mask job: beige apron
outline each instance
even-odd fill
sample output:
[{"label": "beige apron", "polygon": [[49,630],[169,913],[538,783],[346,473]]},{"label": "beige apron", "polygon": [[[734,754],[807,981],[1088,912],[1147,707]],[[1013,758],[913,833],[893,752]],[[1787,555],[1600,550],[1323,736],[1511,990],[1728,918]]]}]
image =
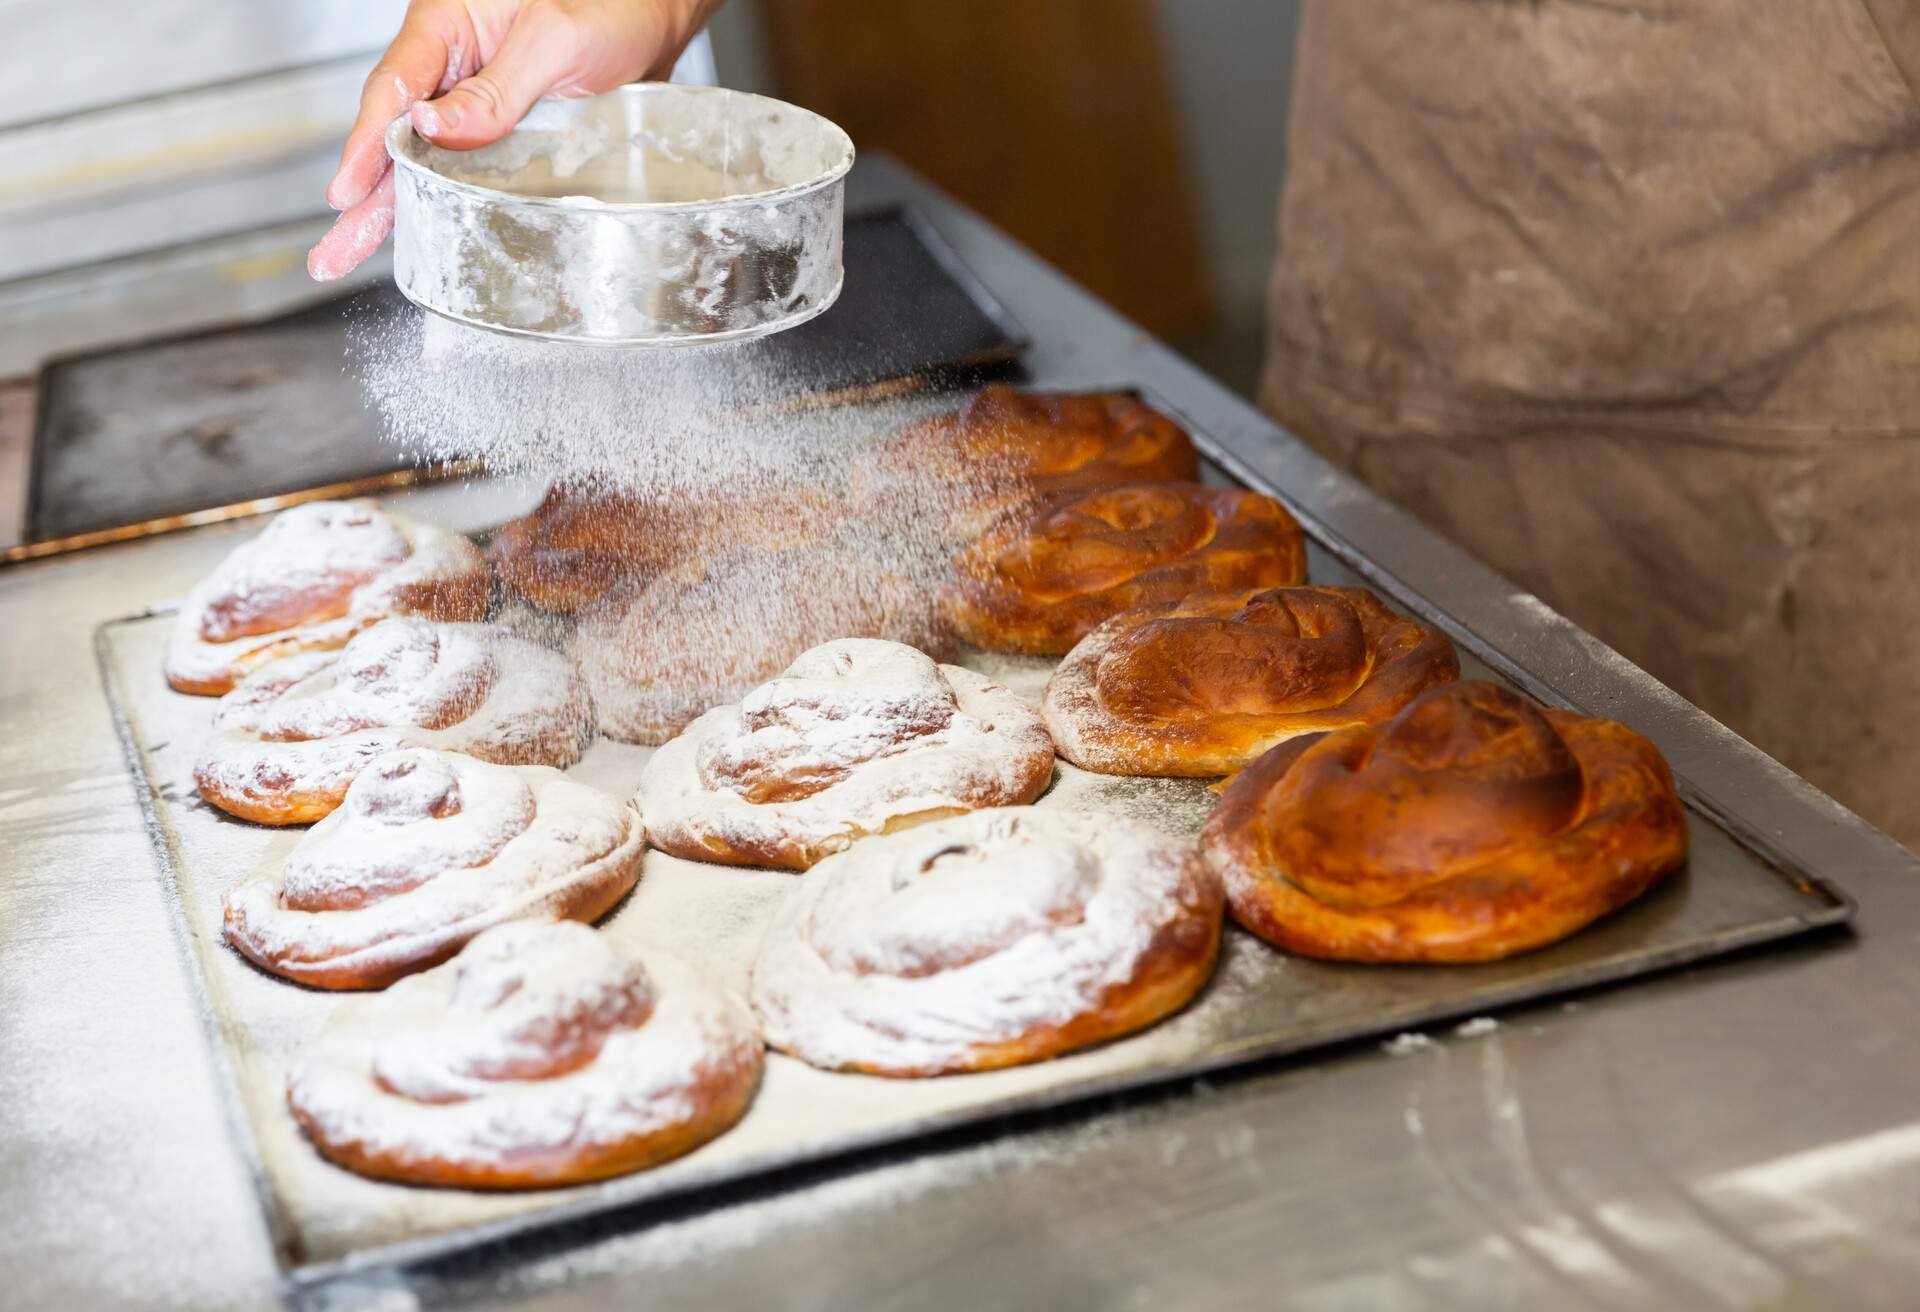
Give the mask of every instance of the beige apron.
[{"label": "beige apron", "polygon": [[1281,422],[1910,846],[1920,839],[1920,237],[1920,2],[1865,0],[1308,0],[1301,35],[1264,401]]}]

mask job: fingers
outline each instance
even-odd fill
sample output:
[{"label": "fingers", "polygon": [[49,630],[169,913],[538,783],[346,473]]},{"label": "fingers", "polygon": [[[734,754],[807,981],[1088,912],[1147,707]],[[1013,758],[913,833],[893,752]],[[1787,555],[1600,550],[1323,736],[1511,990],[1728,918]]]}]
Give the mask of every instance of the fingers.
[{"label": "fingers", "polygon": [[359,112],[326,195],[342,216],[309,254],[308,272],[320,282],[341,278],[375,251],[393,227],[393,181],[383,139],[389,123],[410,109],[416,130],[439,146],[468,150],[505,137],[540,96],[594,94],[657,70],[661,77],[717,0],[654,0],[650,3],[597,3],[593,0],[499,0],[477,6],[470,0],[413,0],[401,29],[363,88]]},{"label": "fingers", "polygon": [[434,5],[415,5],[410,9],[401,30],[364,84],[357,119],[347,138],[338,170],[328,186],[327,200],[334,209],[345,211],[360,203],[371,193],[389,164],[383,142],[387,126],[415,103],[439,90],[458,56]]},{"label": "fingers", "polygon": [[605,35],[586,31],[567,11],[551,6],[527,7],[483,69],[460,82],[445,97],[413,106],[414,129],[437,145],[454,149],[470,149],[497,141],[513,128],[537,99],[573,83],[584,52]]},{"label": "fingers", "polygon": [[392,232],[394,224],[394,180],[390,165],[369,194],[339,216],[329,231],[308,254],[307,266],[310,277],[320,283],[338,280],[373,254]]}]

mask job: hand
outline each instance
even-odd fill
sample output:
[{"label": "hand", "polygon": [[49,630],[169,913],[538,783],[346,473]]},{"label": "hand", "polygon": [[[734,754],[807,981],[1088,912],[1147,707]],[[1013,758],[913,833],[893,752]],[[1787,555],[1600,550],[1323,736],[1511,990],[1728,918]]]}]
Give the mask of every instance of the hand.
[{"label": "hand", "polygon": [[393,229],[393,171],[383,143],[388,124],[410,110],[415,130],[438,146],[467,150],[494,142],[510,131],[538,98],[546,95],[587,96],[636,80],[664,78],[720,0],[412,0],[399,32],[364,84],[358,115],[326,195],[341,217],[307,257],[310,276],[325,283],[342,277],[376,251]]}]

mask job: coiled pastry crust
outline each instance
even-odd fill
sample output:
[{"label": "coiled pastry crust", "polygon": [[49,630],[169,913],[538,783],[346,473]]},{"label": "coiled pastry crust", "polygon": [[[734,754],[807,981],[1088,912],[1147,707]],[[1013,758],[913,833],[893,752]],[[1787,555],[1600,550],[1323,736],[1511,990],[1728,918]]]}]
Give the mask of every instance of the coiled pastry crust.
[{"label": "coiled pastry crust", "polygon": [[372,500],[310,502],[281,512],[255,537],[235,548],[182,602],[163,661],[167,681],[178,692],[214,696],[224,694],[249,673],[283,656],[340,648],[358,631],[393,615],[411,615],[447,621],[476,621],[487,614],[491,580],[480,552],[466,538],[387,510]]},{"label": "coiled pastry crust", "polygon": [[214,716],[215,736],[196,764],[195,779],[202,798],[232,815],[270,825],[309,823],[333,811],[367,761],[401,746],[462,752],[497,764],[566,766],[578,761],[592,735],[592,705],[580,673],[567,657],[494,626],[394,618],[365,629],[337,652],[316,652],[283,659],[259,670],[221,699]]},{"label": "coiled pastry crust", "polygon": [[555,484],[532,512],[497,529],[488,548],[490,561],[506,587],[541,608],[566,614],[581,611],[611,592],[641,584],[686,559],[736,542],[804,544],[823,540],[845,522],[845,504],[824,487],[796,480],[774,488],[747,487],[728,493],[645,496]]},{"label": "coiled pastry crust", "polygon": [[904,644],[872,639],[842,639],[805,652],[781,675],[748,693],[740,703],[713,708],[651,756],[641,776],[640,799],[653,846],[688,859],[802,870],[863,836],[890,832],[970,810],[1029,803],[1051,780],[1055,752],[1040,719],[1016,695],[969,670],[937,662]]},{"label": "coiled pastry crust", "polygon": [[294,1116],[321,1153],[346,1169],[381,1180],[476,1189],[527,1188],[584,1182],[637,1171],[688,1152],[734,1125],[752,1100],[763,1064],[762,1045],[745,1004],[703,982],[689,967],[667,956],[630,959],[604,936],[577,922],[516,922],[476,936],[454,960],[340,1007],[291,1074],[286,1097]]},{"label": "coiled pastry crust", "polygon": [[1222,919],[1222,892],[1191,846],[1143,824],[1117,817],[1028,807],[980,811],[861,842],[808,870],[763,940],[751,977],[753,1002],[770,1045],[819,1067],[905,1077],[990,1069],[1040,1060],[1136,1031],[1180,1009],[1203,987],[1215,964]]},{"label": "coiled pastry crust", "polygon": [[1617,722],[1544,707],[1487,682],[1459,681],[1427,691],[1391,721],[1293,741],[1272,749],[1234,778],[1202,834],[1202,851],[1224,882],[1235,919],[1269,942],[1307,956],[1366,962],[1471,962],[1497,959],[1552,943],[1624,905],[1682,865],[1688,844],[1684,812],[1665,761],[1649,741]]},{"label": "coiled pastry crust", "polygon": [[1061,756],[1086,769],[1109,774],[1205,777],[1230,773],[1292,736],[1384,721],[1429,687],[1458,677],[1460,663],[1450,641],[1436,628],[1393,612],[1365,588],[1296,587],[1200,593],[1123,612],[1095,628],[1065,657],[1047,685],[1042,710]]},{"label": "coiled pastry crust", "polygon": [[247,879],[228,892],[224,934],[238,950],[266,970],[307,985],[332,989],[378,988],[447,959],[481,931],[514,919],[598,920],[635,885],[646,843],[636,807],[545,767],[493,765],[462,754],[405,748],[372,759],[349,786],[343,804],[304,835],[278,872]]},{"label": "coiled pastry crust", "polygon": [[1176,422],[1129,392],[1024,391],[993,383],[952,411],[907,425],[886,437],[858,461],[851,472],[852,500],[898,520],[946,524],[962,541],[970,540],[1001,515],[1037,501],[1094,488],[1130,483],[1192,480],[1199,475],[1198,455],[1187,433]]},{"label": "coiled pastry crust", "polygon": [[1107,488],[1058,498],[1033,516],[1005,516],[959,557],[945,600],[947,612],[962,639],[990,650],[1039,655],[1065,654],[1098,624],[1118,613],[1152,603],[1177,600],[1193,592],[1293,585],[1305,580],[1305,542],[1297,521],[1274,499],[1253,492],[1188,483],[1158,483]]},{"label": "coiled pastry crust", "polygon": [[904,643],[940,659],[952,654],[952,636],[928,590],[904,575],[840,547],[783,549],[752,545],[685,561],[637,590],[612,594],[582,616],[571,647],[590,685],[602,733],[624,741],[655,745],[667,741],[708,709],[734,701],[784,669],[805,650],[841,637],[883,638]]}]

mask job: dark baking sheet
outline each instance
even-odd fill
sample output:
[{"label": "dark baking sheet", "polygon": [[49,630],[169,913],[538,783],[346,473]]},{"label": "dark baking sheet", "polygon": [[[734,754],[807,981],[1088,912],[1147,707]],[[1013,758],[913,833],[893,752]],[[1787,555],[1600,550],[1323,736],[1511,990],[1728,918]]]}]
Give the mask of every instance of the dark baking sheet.
[{"label": "dark baking sheet", "polygon": [[[1503,962],[1457,967],[1366,967],[1291,958],[1230,927],[1216,978],[1187,1012],[1137,1036],[1039,1065],[931,1081],[892,1081],[812,1072],[776,1054],[760,1101],[739,1128],[686,1158],[638,1175],[568,1190],[495,1197],[376,1184],[350,1185],[365,1213],[339,1206],[339,1175],[299,1141],[278,1095],[283,1044],[315,1027],[335,999],[290,988],[249,968],[220,941],[217,907],[236,857],[249,869],[279,851],[236,853],[230,844],[260,831],[225,820],[196,803],[186,771],[208,705],[167,692],[156,668],[170,616],[149,614],[103,625],[97,643],[106,687],[203,996],[208,1033],[223,1068],[231,1118],[267,1214],[281,1267],[300,1285],[371,1267],[436,1257],[527,1230],[1008,1115],[1448,1020],[1658,971],[1844,922],[1852,906],[1835,888],[1724,826],[1689,798],[1692,845],[1688,868],[1625,910],[1556,945]],[[738,944],[711,935],[713,924],[757,924],[753,874],[734,871],[717,880],[653,852],[638,893],[605,924],[606,933],[644,943],[697,934],[714,971],[738,971]],[[1196,781],[1116,780],[1084,775],[1065,765],[1043,803],[1159,817],[1189,833],[1210,802]],[[1311,577],[1322,583],[1361,583],[1368,562],[1309,523]],[[642,750],[602,743],[575,771],[606,787],[635,778]],[[965,662],[1030,695],[1043,683],[1050,663],[973,654]],[[1529,678],[1458,632],[1466,674],[1528,688]],[[1364,580],[1403,607],[1439,620],[1388,578]],[[741,898],[721,916],[688,916],[688,898]],[[258,840],[290,845],[293,834]]]},{"label": "dark baking sheet", "polygon": [[829,309],[801,326],[760,340],[755,349],[778,363],[764,373],[796,380],[794,391],[834,393],[912,377],[940,383],[971,372],[1012,364],[1028,342],[1022,330],[919,213],[902,207],[863,212],[846,220],[844,238],[845,279],[840,297]]},{"label": "dark baking sheet", "polygon": [[[28,543],[66,539],[388,474],[412,463],[382,440],[354,379],[343,367],[350,321],[403,311],[407,303],[389,284],[254,325],[214,330],[50,362],[41,372],[27,513]],[[888,208],[852,216],[845,225],[845,286],[836,306],[806,324],[755,346],[777,364],[768,374],[791,380],[793,394],[840,393],[911,379],[932,381],[1012,363],[1025,343],[1020,330],[924,220],[910,209]]]},{"label": "dark baking sheet", "polygon": [[325,302],[257,325],[210,331],[50,362],[40,375],[27,515],[28,542],[69,537],[386,473],[412,462],[380,441],[354,379],[342,368],[349,315],[390,313],[405,302],[390,285]]}]

